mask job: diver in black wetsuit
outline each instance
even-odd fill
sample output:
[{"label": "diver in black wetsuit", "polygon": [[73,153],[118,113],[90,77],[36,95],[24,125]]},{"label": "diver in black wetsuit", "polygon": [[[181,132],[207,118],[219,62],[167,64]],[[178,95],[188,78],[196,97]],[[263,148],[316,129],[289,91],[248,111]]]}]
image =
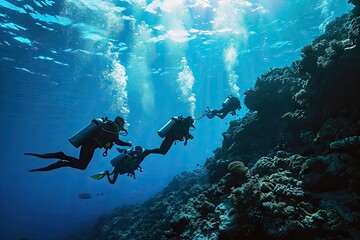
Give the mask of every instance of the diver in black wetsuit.
[{"label": "diver in black wetsuit", "polygon": [[142,153],[144,153],[144,149],[140,146],[136,146],[135,149],[122,149],[116,148],[120,153],[119,155],[110,161],[111,165],[115,168],[110,172],[107,170],[99,173],[92,176],[91,177],[97,180],[103,179],[106,175],[110,184],[114,184],[116,181],[119,175],[126,174],[131,177],[135,178],[135,170],[144,171],[140,166],[140,164],[146,156]]},{"label": "diver in black wetsuit", "polygon": [[233,114],[231,115],[236,115],[236,110],[240,110],[241,108],[240,99],[232,95],[229,95],[226,99],[222,105],[222,108],[218,110],[212,109],[211,111],[208,107],[206,116],[211,119],[212,118],[215,116],[220,117],[218,118],[224,119],[227,115],[229,113]]},{"label": "diver in black wetsuit", "polygon": [[95,119],[85,128],[68,140],[76,147],[82,146],[79,155],[79,159],[71,156],[69,156],[62,152],[48,153],[44,154],[30,153],[23,153],[26,155],[36,156],[37,157],[51,159],[57,158],[60,159],[58,162],[54,163],[42,168],[35,169],[29,170],[30,172],[41,171],[47,171],[52,170],[63,167],[70,167],[78,169],[85,170],[90,162],[96,149],[99,148],[105,148],[104,156],[108,155],[107,154],[107,150],[111,148],[114,143],[121,146],[130,146],[133,144],[130,142],[125,142],[119,139],[118,134],[122,131],[127,132],[125,128],[125,120],[121,117],[117,116],[114,121],[109,120],[106,118],[99,119]]},{"label": "diver in black wetsuit", "polygon": [[164,138],[163,142],[161,144],[160,148],[150,149],[152,150],[146,149],[143,153],[145,157],[150,154],[160,154],[164,155],[168,152],[172,145],[175,141],[185,141],[184,145],[186,146],[187,144],[188,139],[193,139],[193,136],[189,133],[190,129],[190,127],[195,128],[193,124],[194,124],[194,118],[190,116],[184,118],[181,116],[177,117],[174,117],[165,125],[158,132],[159,136]]}]

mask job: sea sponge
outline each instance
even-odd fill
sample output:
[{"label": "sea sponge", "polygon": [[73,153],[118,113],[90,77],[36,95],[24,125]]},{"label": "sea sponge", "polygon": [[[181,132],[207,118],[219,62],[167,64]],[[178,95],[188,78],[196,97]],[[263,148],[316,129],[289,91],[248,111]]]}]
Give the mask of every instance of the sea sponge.
[{"label": "sea sponge", "polygon": [[237,176],[245,176],[248,169],[244,164],[243,162],[239,161],[234,161],[230,163],[229,162],[228,169],[229,171],[232,175]]}]

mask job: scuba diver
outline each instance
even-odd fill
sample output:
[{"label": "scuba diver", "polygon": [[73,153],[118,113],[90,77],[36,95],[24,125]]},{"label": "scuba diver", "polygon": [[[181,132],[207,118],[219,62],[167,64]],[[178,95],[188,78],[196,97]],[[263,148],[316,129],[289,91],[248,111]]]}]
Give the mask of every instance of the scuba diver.
[{"label": "scuba diver", "polygon": [[165,155],[171,147],[175,141],[183,141],[185,140],[184,144],[186,147],[188,139],[193,139],[193,136],[189,132],[191,127],[195,129],[194,122],[194,118],[190,116],[184,118],[181,116],[175,116],[170,119],[158,132],[158,134],[161,138],[165,138],[161,144],[160,148],[150,149],[152,150],[146,149],[143,154],[145,158],[148,154],[160,154]]},{"label": "scuba diver", "polygon": [[107,118],[97,118],[92,120],[88,125],[72,136],[69,140],[71,144],[77,148],[81,146],[79,157],[79,159],[71,156],[69,156],[62,152],[48,153],[44,154],[30,153],[24,153],[24,154],[41,158],[52,159],[56,158],[61,160],[42,168],[29,170],[29,172],[42,171],[48,171],[63,167],[70,167],[78,169],[85,170],[90,162],[96,149],[99,148],[105,148],[104,157],[107,156],[108,149],[111,149],[114,143],[121,146],[132,146],[132,142],[125,142],[119,139],[119,134],[124,136],[127,135],[127,131],[124,127],[125,125],[125,121],[122,117],[118,116],[112,121]]},{"label": "scuba diver", "polygon": [[224,119],[228,113],[231,113],[233,116],[236,115],[236,110],[240,110],[241,108],[241,106],[239,98],[236,97],[231,94],[231,95],[228,96],[224,102],[223,101],[222,108],[219,110],[213,109],[209,109],[209,107],[204,111],[207,112],[206,115],[209,119],[211,119],[215,116],[220,117],[218,118]]},{"label": "scuba diver", "polygon": [[92,176],[90,176],[98,181],[106,176],[110,184],[114,184],[116,181],[119,175],[126,174],[131,177],[135,178],[135,170],[138,170],[143,173],[143,169],[140,167],[140,163],[144,160],[145,157],[143,148],[139,146],[136,146],[135,149],[123,149],[117,148],[118,152],[120,153],[117,157],[113,158],[110,162],[113,167],[114,167],[110,173],[108,170],[99,173]]}]

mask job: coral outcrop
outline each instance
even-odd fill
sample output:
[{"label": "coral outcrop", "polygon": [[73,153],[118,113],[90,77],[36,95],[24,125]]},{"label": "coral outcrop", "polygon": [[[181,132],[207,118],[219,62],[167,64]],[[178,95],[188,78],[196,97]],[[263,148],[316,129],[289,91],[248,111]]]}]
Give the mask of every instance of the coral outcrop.
[{"label": "coral outcrop", "polygon": [[327,31],[302,50],[302,60],[295,62],[289,67],[274,69],[258,78],[254,87],[245,92],[245,103],[250,111],[242,118],[231,122],[229,128],[223,135],[222,146],[214,151],[214,156],[207,160],[202,170],[191,172],[185,172],[175,177],[166,189],[140,206],[125,206],[99,219],[93,232],[87,236],[83,235],[81,239],[164,239],[185,240],[290,239],[312,239],[331,240],[360,239],[360,144],[360,114],[359,110],[360,94],[359,67],[360,57],[359,34],[360,30],[359,1],[349,1],[356,6],[352,12],[337,19],[327,27]]},{"label": "coral outcrop", "polygon": [[191,172],[184,172],[176,176],[165,189],[141,205],[127,205],[114,210],[109,214],[102,216],[95,225],[85,232],[73,234],[70,239],[121,239],[133,240],[144,239],[161,239],[170,228],[169,222],[175,213],[192,198],[210,188],[206,174],[204,170],[198,170]]}]

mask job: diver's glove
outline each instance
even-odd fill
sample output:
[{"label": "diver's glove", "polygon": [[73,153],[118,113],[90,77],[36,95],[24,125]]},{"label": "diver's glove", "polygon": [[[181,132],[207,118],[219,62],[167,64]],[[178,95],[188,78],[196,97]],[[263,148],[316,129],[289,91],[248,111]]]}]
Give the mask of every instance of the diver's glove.
[{"label": "diver's glove", "polygon": [[130,171],[127,175],[130,177],[133,177],[133,179],[137,178],[135,177],[135,173],[133,170],[131,173]]},{"label": "diver's glove", "polygon": [[130,172],[129,171],[127,175],[130,177],[133,177],[135,179],[136,178],[135,175],[135,170],[140,170],[138,171],[143,172],[143,170],[139,165],[137,168]]}]

